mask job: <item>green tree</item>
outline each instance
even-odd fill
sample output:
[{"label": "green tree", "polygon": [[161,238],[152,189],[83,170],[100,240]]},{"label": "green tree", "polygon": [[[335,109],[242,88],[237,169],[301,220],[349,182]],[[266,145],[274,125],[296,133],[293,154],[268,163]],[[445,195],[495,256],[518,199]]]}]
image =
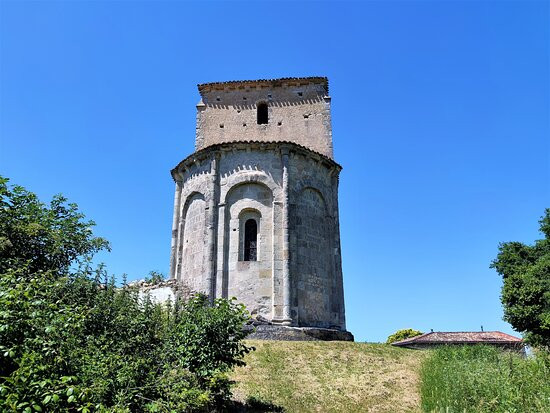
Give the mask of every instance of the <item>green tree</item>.
[{"label": "green tree", "polygon": [[402,329],[397,331],[388,337],[386,343],[389,344],[403,340],[423,334],[421,331],[415,330],[410,328],[408,329]]},{"label": "green tree", "polygon": [[242,358],[250,349],[242,341],[246,334],[243,327],[250,317],[244,307],[228,300],[217,300],[210,306],[206,297],[199,295],[189,300],[165,305],[155,304],[147,297],[140,297],[137,289],[127,286],[119,288],[102,267],[93,268],[90,263],[94,253],[109,246],[106,240],[92,235],[93,222],[87,221],[76,205],[67,203],[63,196],[56,196],[49,206],[42,204],[35,195],[18,186],[9,188],[7,178],[0,180],[0,411],[5,412],[135,412],[173,412],[212,411],[229,400],[231,382],[227,374],[232,367],[242,363]]},{"label": "green tree", "polygon": [[85,221],[82,213],[78,211],[77,205],[73,203],[67,203],[67,199],[60,195],[55,195],[48,206],[39,201],[36,195],[19,186],[8,186],[8,179],[0,176],[0,272],[25,264],[29,272],[44,271],[53,271],[60,274],[67,273],[71,264],[80,263],[90,259],[97,252],[104,249],[109,249],[109,243],[104,239],[93,235],[92,228],[96,224],[92,221]]},{"label": "green tree", "polygon": [[536,240],[534,245],[527,245],[520,242],[508,242],[499,244],[499,253],[491,265],[503,278],[503,284],[501,298],[504,309],[504,320],[508,321],[516,330],[524,334],[525,340],[532,345],[550,348],[550,209],[546,209],[545,214],[540,220],[540,232],[544,235],[544,239]]}]

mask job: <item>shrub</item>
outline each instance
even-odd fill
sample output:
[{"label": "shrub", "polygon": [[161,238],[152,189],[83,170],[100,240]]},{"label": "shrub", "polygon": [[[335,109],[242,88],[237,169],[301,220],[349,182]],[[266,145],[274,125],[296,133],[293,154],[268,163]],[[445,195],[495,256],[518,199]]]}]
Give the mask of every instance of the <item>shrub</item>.
[{"label": "shrub", "polygon": [[65,411],[121,408],[133,411],[180,411],[209,410],[226,402],[230,394],[230,382],[225,374],[234,366],[242,363],[241,358],[250,350],[241,341],[246,334],[242,328],[248,317],[245,309],[231,301],[218,299],[211,307],[206,297],[199,295],[189,301],[172,306],[163,306],[139,299],[135,291],[115,288],[114,282],[100,283],[80,274],[58,279],[50,273],[24,274],[24,270],[12,270],[0,276],[0,348],[3,359],[0,383],[0,411],[23,411],[28,407],[32,410]]},{"label": "shrub", "polygon": [[421,368],[421,394],[423,411],[434,412],[486,412],[490,413],[507,412],[550,412],[550,387],[547,382],[550,375],[550,358],[547,353],[539,352],[536,357],[525,359],[516,353],[504,352],[493,347],[480,345],[455,347],[449,346],[436,348]]},{"label": "shrub", "polygon": [[388,344],[389,344],[403,340],[423,334],[422,332],[417,330],[412,329],[408,328],[410,329],[402,329],[397,331],[393,334],[389,336],[386,342]]},{"label": "shrub", "polygon": [[161,284],[164,280],[165,282],[165,277],[162,273],[155,271],[150,271],[148,275],[145,279],[145,282],[149,284]]}]

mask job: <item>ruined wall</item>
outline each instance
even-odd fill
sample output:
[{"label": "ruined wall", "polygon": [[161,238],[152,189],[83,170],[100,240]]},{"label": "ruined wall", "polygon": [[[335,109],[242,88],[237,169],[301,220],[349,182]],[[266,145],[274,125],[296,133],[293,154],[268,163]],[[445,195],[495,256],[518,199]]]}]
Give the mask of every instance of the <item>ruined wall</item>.
[{"label": "ruined wall", "polygon": [[[282,84],[275,87],[269,87],[265,84],[260,83],[255,86],[245,86],[236,89],[234,85],[227,85],[221,89],[202,91],[202,101],[197,107],[196,150],[218,143],[236,141],[290,141],[302,145],[331,158],[333,154],[330,109],[330,99],[325,84],[313,83],[298,86]],[[268,104],[269,123],[265,124],[257,124],[257,105],[263,102]]]}]

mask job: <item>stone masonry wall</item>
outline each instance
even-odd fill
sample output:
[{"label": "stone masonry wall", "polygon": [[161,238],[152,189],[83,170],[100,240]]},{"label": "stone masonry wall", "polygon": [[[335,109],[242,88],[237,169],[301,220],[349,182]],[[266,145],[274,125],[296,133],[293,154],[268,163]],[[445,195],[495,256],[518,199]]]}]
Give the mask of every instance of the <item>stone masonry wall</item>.
[{"label": "stone masonry wall", "polygon": [[[200,158],[190,158],[173,171],[177,184],[173,238],[172,277],[186,283],[190,288],[220,297],[235,297],[246,305],[253,316],[259,316],[275,323],[286,322],[298,326],[345,328],[339,237],[334,233],[338,231],[337,190],[339,167],[308,151],[291,144],[259,144],[229,144],[211,151],[203,152]],[[242,251],[244,221],[252,217],[258,220],[258,261],[244,261]],[[284,239],[290,240],[287,247]]]},{"label": "stone masonry wall", "polygon": [[[220,90],[210,90],[202,93],[202,99],[197,108],[196,151],[212,145],[225,142],[240,141],[292,141],[331,158],[333,154],[330,109],[330,98],[324,84],[311,83],[299,86],[285,85],[271,87],[261,84],[236,89],[228,86]],[[267,102],[269,118],[268,124],[257,124],[257,104]]]},{"label": "stone masonry wall", "polygon": [[[224,250],[224,267],[228,269],[225,273],[227,288],[222,290],[222,294],[225,298],[236,297],[242,302],[246,302],[253,316],[258,314],[271,320],[273,287],[273,219],[272,215],[273,205],[273,197],[269,188],[262,184],[254,183],[244,183],[233,187],[226,199],[224,237],[223,241],[229,243]],[[257,220],[258,226],[257,249],[257,261],[244,261],[243,245],[244,241],[244,221],[251,218]]]},{"label": "stone masonry wall", "polygon": [[204,280],[204,255],[205,247],[204,243],[205,237],[205,224],[206,216],[205,212],[206,204],[204,195],[197,193],[193,193],[186,201],[183,212],[182,255],[182,281],[190,288],[195,291],[205,291]]},{"label": "stone masonry wall", "polygon": [[[181,289],[206,293],[212,301],[215,297],[235,297],[246,306],[256,321],[303,328],[324,328],[345,330],[345,317],[338,214],[338,178],[341,167],[333,161],[332,131],[328,80],[323,76],[205,83],[198,86],[201,98],[197,106],[195,152],[181,162],[171,172],[176,183],[171,248],[171,278]],[[257,230],[257,260],[245,260],[245,223],[250,219]],[[267,108],[267,123],[259,120],[260,108]]]},{"label": "stone masonry wall", "polygon": [[327,221],[328,211],[324,198],[318,190],[307,187],[300,192],[296,201],[292,216],[295,217],[293,229],[296,236],[295,253],[295,264],[297,277],[296,290],[296,305],[298,309],[299,325],[311,326],[328,327],[332,324],[330,313],[330,294],[326,294],[331,290],[330,278],[332,271],[329,236],[332,228]]},{"label": "stone masonry wall", "polygon": [[290,157],[290,177],[289,198],[290,220],[289,224],[290,240],[290,249],[292,253],[291,267],[293,296],[292,305],[292,316],[297,318],[299,326],[310,326],[330,328],[337,327],[345,328],[344,304],[341,265],[341,256],[339,238],[337,198],[338,184],[338,171],[331,169],[309,157],[297,153]]}]

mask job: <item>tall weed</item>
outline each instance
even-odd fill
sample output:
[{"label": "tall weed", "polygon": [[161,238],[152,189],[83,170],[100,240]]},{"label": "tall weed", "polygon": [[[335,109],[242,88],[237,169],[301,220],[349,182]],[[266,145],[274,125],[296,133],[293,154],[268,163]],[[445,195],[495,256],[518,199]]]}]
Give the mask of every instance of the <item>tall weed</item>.
[{"label": "tall weed", "polygon": [[425,361],[421,370],[421,389],[422,407],[424,411],[449,413],[456,412],[478,412],[505,413],[550,412],[550,356],[545,353],[539,353],[534,357],[526,359],[515,353],[502,351],[490,346],[446,346],[435,349],[429,358]]}]

